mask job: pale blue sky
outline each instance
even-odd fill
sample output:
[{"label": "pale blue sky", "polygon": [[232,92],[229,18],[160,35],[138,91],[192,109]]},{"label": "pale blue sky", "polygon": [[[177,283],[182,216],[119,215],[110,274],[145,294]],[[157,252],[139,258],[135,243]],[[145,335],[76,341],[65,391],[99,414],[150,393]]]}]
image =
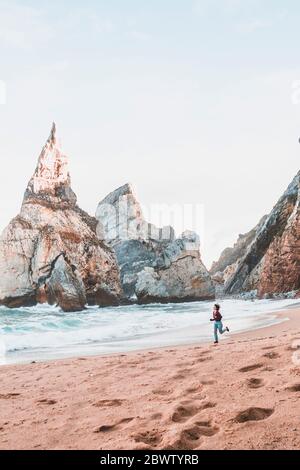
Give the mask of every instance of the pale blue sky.
[{"label": "pale blue sky", "polygon": [[73,187],[83,208],[94,214],[98,202],[109,192],[128,181],[135,186],[141,201],[147,206],[154,203],[177,204],[203,204],[205,215],[201,230],[203,238],[202,255],[207,264],[218,257],[222,248],[233,243],[238,233],[249,230],[265,212],[269,211],[299,168],[300,102],[299,28],[300,4],[297,0],[152,0],[34,1],[0,0],[0,79],[7,84],[7,103],[0,105],[0,154],[1,158],[0,225],[1,230],[18,211],[27,182],[34,169],[39,152],[50,130],[51,121],[56,120],[65,151],[69,155]]}]

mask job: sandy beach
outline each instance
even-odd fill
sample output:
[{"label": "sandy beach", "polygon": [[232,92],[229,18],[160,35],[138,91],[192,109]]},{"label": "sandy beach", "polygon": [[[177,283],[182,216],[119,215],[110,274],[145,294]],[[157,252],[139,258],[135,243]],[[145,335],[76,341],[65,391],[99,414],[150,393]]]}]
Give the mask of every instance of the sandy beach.
[{"label": "sandy beach", "polygon": [[0,449],[7,449],[171,449],[300,449],[299,410],[300,386],[300,356],[297,352],[297,341],[300,348],[300,306],[280,313],[281,317],[290,319],[274,326],[236,335],[231,334],[218,345],[204,344],[158,349],[111,356],[79,358],[41,363],[0,367]]}]

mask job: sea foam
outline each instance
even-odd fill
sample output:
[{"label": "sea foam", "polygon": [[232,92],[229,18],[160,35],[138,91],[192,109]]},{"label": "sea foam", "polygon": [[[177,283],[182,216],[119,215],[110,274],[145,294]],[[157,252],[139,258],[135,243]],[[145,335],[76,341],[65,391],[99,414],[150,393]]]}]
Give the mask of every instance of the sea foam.
[{"label": "sea foam", "polygon": [[[136,305],[106,308],[90,307],[83,312],[65,313],[56,307],[45,305],[15,309],[0,308],[0,363],[26,362],[33,360],[45,360],[54,358],[94,354],[103,354],[162,346],[208,341],[212,335],[212,325],[209,321],[214,302],[196,302],[194,303],[172,304],[163,305],[155,304],[140,306]],[[275,311],[294,305],[298,300],[258,300],[250,301],[229,299],[221,302],[224,324],[228,324],[232,333],[266,326],[278,321]]]}]

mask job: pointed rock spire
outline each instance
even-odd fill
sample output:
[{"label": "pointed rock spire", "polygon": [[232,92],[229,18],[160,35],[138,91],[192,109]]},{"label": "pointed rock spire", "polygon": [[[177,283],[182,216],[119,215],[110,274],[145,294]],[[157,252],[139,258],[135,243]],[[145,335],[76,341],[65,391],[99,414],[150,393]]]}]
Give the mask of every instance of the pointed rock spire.
[{"label": "pointed rock spire", "polygon": [[99,240],[96,231],[97,221],[76,205],[76,197],[70,186],[67,157],[63,153],[58,145],[55,125],[53,125],[48,139],[39,157],[37,167],[28,185],[20,213],[13,219],[0,237],[0,304],[14,308],[46,302],[59,305],[64,311],[79,311],[84,309],[86,304],[105,306],[118,305],[122,296],[118,267],[113,251]]},{"label": "pointed rock spire", "polygon": [[54,122],[53,121],[51,130],[50,135],[47,142],[49,142],[49,143],[51,146],[55,146],[56,144],[56,123]]},{"label": "pointed rock spire", "polygon": [[32,177],[29,182],[24,198],[24,203],[27,203],[33,199],[39,199],[53,203],[76,204],[76,197],[71,188],[71,180],[68,168],[68,159],[61,149],[57,138],[56,125],[53,121],[53,123],[49,137],[39,157],[36,169]]}]

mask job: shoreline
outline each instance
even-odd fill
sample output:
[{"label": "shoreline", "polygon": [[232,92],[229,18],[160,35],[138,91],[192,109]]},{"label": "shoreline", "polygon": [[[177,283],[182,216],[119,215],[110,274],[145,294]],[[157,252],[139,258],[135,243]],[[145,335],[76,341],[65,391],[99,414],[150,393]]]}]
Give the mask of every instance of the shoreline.
[{"label": "shoreline", "polygon": [[[196,339],[198,331],[194,338],[191,338],[185,342],[179,340],[180,335],[172,341],[167,340],[161,344],[140,346],[135,346],[130,349],[119,349],[115,351],[100,352],[102,351],[88,352],[84,351],[80,352],[58,354],[47,357],[38,358],[33,355],[26,358],[21,356],[19,360],[12,359],[2,363],[0,361],[0,367],[7,367],[17,365],[25,365],[33,362],[38,364],[56,362],[62,360],[71,360],[80,357],[84,357],[88,358],[116,356],[122,354],[132,354],[141,352],[145,352],[153,350],[159,350],[174,347],[178,348],[196,345],[208,345],[212,342],[207,338],[201,338],[202,326],[187,326],[172,330],[168,330],[159,332],[155,334],[150,334],[146,336],[146,342],[158,338],[168,337],[175,333],[182,335],[187,331],[187,337],[192,327],[195,331],[199,330],[199,340]],[[257,331],[262,329],[269,328],[288,320],[288,318],[283,318],[282,312],[300,308],[300,302],[281,308],[264,312],[265,317],[271,316],[274,318],[266,325],[262,325],[258,324],[252,327],[246,327],[242,328],[236,332],[231,332],[230,337]],[[226,334],[220,337],[220,342],[226,341]],[[135,342],[134,338],[125,341],[126,343]],[[211,333],[211,338],[213,337],[213,333]],[[120,339],[119,343],[123,342]],[[100,344],[94,347],[98,347]]]},{"label": "shoreline", "polygon": [[62,359],[26,364],[0,365],[1,390],[0,399],[0,449],[168,449],[175,450],[206,449],[277,449],[300,448],[299,412],[300,382],[300,360],[295,364],[293,360],[300,342],[300,308],[298,304],[277,313],[278,318],[290,320],[253,330],[231,334],[217,345],[206,343],[161,347],[123,353]]}]

